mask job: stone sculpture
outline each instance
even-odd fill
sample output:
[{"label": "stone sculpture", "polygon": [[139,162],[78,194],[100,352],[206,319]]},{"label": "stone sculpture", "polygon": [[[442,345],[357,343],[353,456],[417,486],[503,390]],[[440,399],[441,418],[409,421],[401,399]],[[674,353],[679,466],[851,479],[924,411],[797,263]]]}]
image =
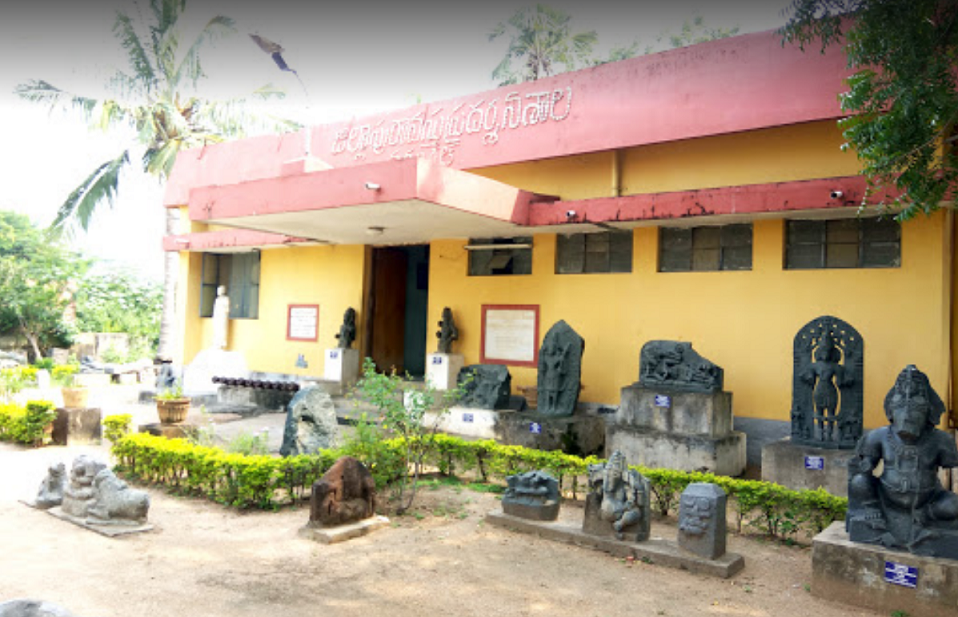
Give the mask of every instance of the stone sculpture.
[{"label": "stone sculpture", "polygon": [[460,370],[457,380],[463,392],[457,404],[464,407],[494,410],[508,407],[511,393],[511,376],[507,367],[503,365],[484,365],[480,364],[467,366]]},{"label": "stone sculpture", "polygon": [[95,500],[88,508],[86,521],[91,524],[108,525],[140,525],[146,522],[150,504],[149,495],[143,491],[130,488],[124,481],[119,479],[110,469],[106,468],[99,471],[94,478],[93,485],[95,493]]},{"label": "stone sculpture", "polygon": [[[920,555],[958,559],[958,495],[943,488],[938,477],[939,468],[958,468],[958,449],[952,436],[936,428],[945,406],[925,375],[913,365],[908,365],[899,374],[894,385],[885,398],[884,409],[890,425],[871,430],[858,443],[855,456],[849,463],[848,505],[846,527],[851,541],[902,549]],[[884,466],[879,478],[872,474],[880,462]]]},{"label": "stone sculpture", "polygon": [[652,340],[644,344],[640,352],[639,386],[651,389],[669,389],[674,391],[711,393],[722,391],[724,384],[724,370],[692,350],[692,343],[666,340]]},{"label": "stone sculpture", "polygon": [[342,324],[336,336],[338,340],[338,347],[342,349],[350,349],[356,337],[356,312],[354,308],[350,307],[345,310]]},{"label": "stone sculpture", "polygon": [[47,475],[41,483],[35,502],[35,506],[39,509],[48,509],[62,504],[64,493],[67,483],[65,468],[64,464],[62,462],[49,465]]},{"label": "stone sculpture", "polygon": [[3,602],[0,602],[0,617],[74,617],[74,614],[62,607],[56,604],[40,600],[26,599],[17,599]]},{"label": "stone sculpture", "polygon": [[726,512],[727,495],[720,486],[710,483],[691,483],[681,494],[678,527],[678,545],[684,549],[708,559],[716,559],[725,554],[727,533]]},{"label": "stone sculpture", "polygon": [[217,287],[217,296],[214,302],[212,314],[213,337],[212,348],[220,350],[226,349],[228,341],[228,324],[230,309],[230,302],[229,298],[226,294],[226,289],[223,285]]},{"label": "stone sculpture", "polygon": [[793,398],[791,413],[791,441],[796,444],[833,449],[852,449],[862,435],[863,425],[863,340],[855,329],[840,319],[824,315],[808,323],[796,334],[793,345]]},{"label": "stone sculpture", "polygon": [[370,472],[363,464],[353,457],[346,456],[337,460],[334,464],[312,487],[309,526],[336,526],[361,520],[373,516],[375,509],[375,482]]},{"label": "stone sculpture", "polygon": [[310,386],[299,390],[288,404],[282,445],[280,451],[281,456],[292,456],[300,454],[310,454],[333,446],[337,440],[339,431],[335,407],[329,394],[320,387]]},{"label": "stone sculpture", "polygon": [[70,472],[69,482],[65,488],[61,508],[63,513],[78,519],[86,519],[89,509],[96,501],[96,488],[93,483],[96,475],[102,470],[107,468],[105,463],[85,455],[79,455],[74,459]]},{"label": "stone sculpture", "polygon": [[507,477],[507,488],[502,497],[503,513],[522,518],[545,521],[557,520],[560,505],[559,482],[546,472],[535,470]]},{"label": "stone sculpture", "polygon": [[445,307],[442,312],[442,316],[441,320],[438,324],[440,328],[436,333],[438,341],[437,353],[444,354],[451,354],[452,342],[458,339],[458,329],[454,321],[451,309],[449,307]]},{"label": "stone sculpture", "polygon": [[580,389],[581,359],[584,349],[584,340],[565,321],[561,320],[552,326],[545,336],[539,353],[537,383],[537,410],[540,414],[556,417],[567,417],[573,414],[578,403]]},{"label": "stone sculpture", "polygon": [[589,493],[586,500],[583,531],[595,535],[613,535],[618,539],[636,542],[648,540],[650,532],[650,482],[635,470],[629,469],[621,452],[615,451],[604,464],[588,465]]}]

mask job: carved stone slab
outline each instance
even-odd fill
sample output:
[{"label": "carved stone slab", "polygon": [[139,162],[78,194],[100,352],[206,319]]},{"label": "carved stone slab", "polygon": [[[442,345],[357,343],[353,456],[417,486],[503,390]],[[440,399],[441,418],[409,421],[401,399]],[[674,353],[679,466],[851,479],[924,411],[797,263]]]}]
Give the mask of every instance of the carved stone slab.
[{"label": "carved stone slab", "polygon": [[559,512],[560,500],[558,481],[548,473],[536,470],[507,477],[507,488],[502,499],[502,508],[505,513],[514,516],[536,520],[556,520]]},{"label": "carved stone slab", "polygon": [[462,398],[458,401],[458,405],[464,407],[493,410],[508,408],[511,391],[511,376],[507,367],[503,365],[477,364],[467,366],[461,369],[458,375],[458,383],[462,384],[464,392]]},{"label": "carved stone slab", "polygon": [[539,352],[537,383],[537,410],[540,414],[557,417],[572,416],[578,403],[581,374],[581,360],[584,349],[584,339],[579,335],[564,321],[561,320],[552,326],[545,336]]},{"label": "carved stone slab", "polygon": [[727,534],[726,513],[727,496],[724,490],[716,484],[706,483],[692,483],[681,494],[678,527],[678,542],[680,547],[708,559],[715,559],[725,554]]}]

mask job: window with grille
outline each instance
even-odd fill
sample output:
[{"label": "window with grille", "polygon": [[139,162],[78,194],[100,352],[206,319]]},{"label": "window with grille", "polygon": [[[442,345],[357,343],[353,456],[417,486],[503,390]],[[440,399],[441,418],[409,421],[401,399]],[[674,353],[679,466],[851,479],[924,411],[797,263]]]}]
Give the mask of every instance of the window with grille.
[{"label": "window with grille", "polygon": [[555,273],[560,274],[599,273],[627,273],[632,271],[632,233],[628,231],[611,231],[586,234],[582,233],[557,236]]},{"label": "window with grille", "polygon": [[201,278],[200,317],[212,317],[217,287],[224,285],[230,300],[230,318],[245,318],[254,319],[258,318],[258,305],[260,270],[260,253],[256,252],[223,254],[204,253]]},{"label": "window with grille", "polygon": [[515,238],[497,238],[475,239],[470,240],[466,247],[469,252],[468,276],[517,275],[532,274],[532,237],[517,237]]},{"label": "window with grille", "polygon": [[678,228],[666,227],[660,228],[659,243],[659,272],[713,271],[726,270],[752,270],[752,224],[732,224],[723,226],[707,226],[687,228]]},{"label": "window with grille", "polygon": [[832,220],[795,220],[787,222],[786,237],[785,268],[790,269],[859,268],[892,268],[900,266],[900,225],[891,218],[870,217]]}]

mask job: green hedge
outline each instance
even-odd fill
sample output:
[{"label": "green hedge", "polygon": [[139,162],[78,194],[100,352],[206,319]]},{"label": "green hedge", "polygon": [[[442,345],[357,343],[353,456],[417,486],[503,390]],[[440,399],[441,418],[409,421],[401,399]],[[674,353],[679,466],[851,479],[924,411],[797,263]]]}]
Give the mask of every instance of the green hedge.
[{"label": "green hedge", "polygon": [[41,400],[30,401],[24,406],[14,403],[0,403],[0,440],[16,442],[31,445],[41,445],[47,438],[46,430],[56,419],[56,407],[51,401]]},{"label": "green hedge", "polygon": [[[328,450],[316,455],[303,455],[286,458],[229,454],[220,449],[194,445],[185,440],[164,438],[140,433],[122,437],[112,446],[119,470],[145,481],[164,485],[176,491],[200,495],[231,506],[270,509],[305,499],[312,484],[343,454],[353,454],[370,466],[380,485],[394,479],[401,471],[398,443],[394,440],[383,441],[379,447],[362,451]],[[664,516],[676,513],[680,494],[692,482],[712,482],[722,486],[729,495],[740,531],[745,524],[773,537],[789,539],[800,533],[811,536],[845,516],[847,500],[821,490],[790,490],[775,484],[708,474],[632,466],[650,480],[654,512]],[[601,459],[499,444],[491,440],[468,441],[441,433],[431,440],[428,463],[446,474],[472,474],[484,481],[504,481],[506,476],[536,469],[546,470],[558,478],[564,492],[575,498],[583,488],[588,465],[598,463]]]}]

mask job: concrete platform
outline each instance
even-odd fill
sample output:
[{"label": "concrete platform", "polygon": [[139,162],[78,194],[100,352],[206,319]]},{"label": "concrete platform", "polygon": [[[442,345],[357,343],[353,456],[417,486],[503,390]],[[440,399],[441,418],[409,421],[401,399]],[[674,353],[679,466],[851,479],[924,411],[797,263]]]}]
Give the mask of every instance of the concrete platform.
[{"label": "concrete platform", "polygon": [[762,480],[776,483],[794,490],[823,488],[833,496],[847,497],[848,474],[848,462],[854,455],[854,450],[827,449],[793,444],[789,438],[765,446],[762,450]]},{"label": "concrete platform", "polygon": [[562,521],[537,521],[515,517],[505,514],[499,509],[488,513],[484,519],[490,524],[523,533],[534,534],[547,539],[603,551],[621,558],[632,556],[636,559],[663,566],[721,578],[730,578],[742,570],[745,564],[743,556],[733,553],[727,553],[714,561],[706,559],[680,548],[676,541],[671,541],[660,538],[652,538],[647,541],[636,543],[622,541],[612,538],[594,536],[584,533],[581,528]]},{"label": "concrete platform", "polygon": [[623,453],[629,463],[654,468],[665,468],[689,471],[703,471],[726,476],[740,476],[746,468],[746,435],[734,431],[722,438],[688,435],[681,435],[638,429],[627,426],[608,426],[606,438],[606,456],[617,450]]},{"label": "concrete platform", "polygon": [[67,521],[85,529],[92,531],[107,537],[117,537],[130,534],[147,532],[153,530],[154,526],[149,523],[134,526],[126,525],[101,525],[88,523],[86,520],[77,518],[63,513],[59,506],[44,511],[59,519]]},{"label": "concrete platform", "polygon": [[324,544],[331,544],[345,541],[369,534],[388,525],[390,521],[386,516],[375,516],[355,523],[347,524],[334,527],[314,527],[307,525],[299,529],[298,536]]},{"label": "concrete platform", "polygon": [[958,614],[958,561],[931,557],[923,557],[878,546],[850,542],[844,528],[844,522],[835,522],[813,539],[812,568],[812,594],[825,599],[889,614],[898,611],[911,617],[942,617]]}]

